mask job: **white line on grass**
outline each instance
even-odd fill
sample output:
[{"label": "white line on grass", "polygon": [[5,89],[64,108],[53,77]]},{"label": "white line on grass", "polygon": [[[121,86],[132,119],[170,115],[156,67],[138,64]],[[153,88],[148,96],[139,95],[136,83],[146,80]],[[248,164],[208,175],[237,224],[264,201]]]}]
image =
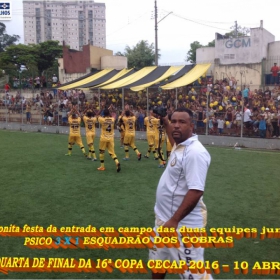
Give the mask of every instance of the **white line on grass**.
[{"label": "white line on grass", "polygon": [[250,150],[246,148],[243,148],[236,150],[233,148],[232,149],[220,147],[206,147],[209,148],[217,148],[215,149],[221,148],[225,150],[240,152],[251,152],[255,153],[268,154],[278,155],[278,157],[280,152],[278,151],[270,152],[255,150]]}]

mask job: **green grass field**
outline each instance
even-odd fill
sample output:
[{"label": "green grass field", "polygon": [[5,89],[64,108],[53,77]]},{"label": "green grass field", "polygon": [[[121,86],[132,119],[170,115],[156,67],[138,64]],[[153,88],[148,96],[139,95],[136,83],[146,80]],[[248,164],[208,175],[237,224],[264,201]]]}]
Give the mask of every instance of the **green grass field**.
[{"label": "green grass field", "polygon": [[[130,161],[122,162],[124,150],[119,147],[119,139],[116,140],[115,150],[122,165],[122,171],[117,174],[113,160],[107,154],[105,160],[106,172],[98,172],[99,163],[86,160],[78,147],[74,145],[72,158],[64,156],[67,151],[67,135],[18,132],[0,130],[0,151],[1,158],[0,179],[1,194],[0,199],[1,227],[13,224],[22,227],[26,224],[33,226],[38,225],[47,227],[51,224],[58,227],[74,225],[78,226],[113,227],[152,227],[154,223],[153,210],[157,183],[163,171],[154,160],[144,158],[139,162],[134,152],[130,151]],[[258,228],[258,234],[263,226],[279,229],[280,200],[279,175],[280,153],[272,151],[236,150],[229,148],[208,147],[212,160],[208,175],[204,200],[208,209],[208,228],[226,228],[235,226],[242,228]],[[234,248],[210,248],[205,250],[205,260],[212,262],[218,260],[220,264],[230,264],[230,273],[213,274],[213,278],[279,278],[279,275],[252,275],[251,268],[256,261],[279,261],[279,238],[260,240],[259,233],[257,239],[247,238],[234,241]],[[1,257],[39,257],[101,259],[141,259],[146,263],[148,255],[148,249],[70,249],[34,250],[23,245],[24,237],[0,237]],[[116,269],[111,273],[69,273],[11,272],[7,275],[0,273],[0,278],[37,278],[104,278],[113,279],[150,278],[150,274],[123,274]],[[249,263],[249,273],[245,275],[232,273],[235,261]],[[137,146],[143,155],[148,147],[146,141],[138,141]],[[168,275],[167,278],[177,278],[177,275]],[[94,147],[98,148],[98,138]]]}]

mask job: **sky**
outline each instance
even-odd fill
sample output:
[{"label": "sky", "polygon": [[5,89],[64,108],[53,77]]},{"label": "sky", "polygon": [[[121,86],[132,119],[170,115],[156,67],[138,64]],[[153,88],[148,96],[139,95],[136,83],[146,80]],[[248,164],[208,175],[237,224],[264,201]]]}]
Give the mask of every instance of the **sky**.
[{"label": "sky", "polygon": [[[187,53],[192,42],[197,41],[206,46],[210,41],[214,40],[216,32],[223,34],[230,31],[235,22],[242,27],[255,28],[260,26],[260,21],[263,20],[263,27],[275,36],[275,41],[280,41],[280,30],[278,22],[279,14],[279,9],[275,9],[279,5],[279,0],[237,0],[233,1],[225,0],[199,0],[195,1],[183,0],[157,0],[158,16],[158,47],[161,57],[159,60],[159,65],[173,65],[185,63]],[[126,46],[133,47],[141,40],[145,40],[150,44],[155,44],[155,25],[154,12],[155,0],[101,0],[96,2],[101,2],[106,4],[106,48],[115,52],[123,52]],[[12,21],[3,21],[7,28],[7,33],[11,35],[15,34],[21,37],[21,43],[23,43],[23,17],[22,0],[12,0]]]}]

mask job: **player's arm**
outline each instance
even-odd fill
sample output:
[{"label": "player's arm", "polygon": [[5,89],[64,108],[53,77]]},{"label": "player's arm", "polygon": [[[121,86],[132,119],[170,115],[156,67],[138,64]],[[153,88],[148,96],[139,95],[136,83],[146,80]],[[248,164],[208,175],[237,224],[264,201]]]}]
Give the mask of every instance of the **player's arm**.
[{"label": "player's arm", "polygon": [[86,105],[86,108],[85,109],[82,113],[82,116],[86,114],[89,109]]},{"label": "player's arm", "polygon": [[75,106],[74,111],[74,113],[78,115],[80,118],[81,115]]},{"label": "player's arm", "polygon": [[108,108],[108,109],[110,112],[110,114],[115,111],[115,109],[112,103]]}]

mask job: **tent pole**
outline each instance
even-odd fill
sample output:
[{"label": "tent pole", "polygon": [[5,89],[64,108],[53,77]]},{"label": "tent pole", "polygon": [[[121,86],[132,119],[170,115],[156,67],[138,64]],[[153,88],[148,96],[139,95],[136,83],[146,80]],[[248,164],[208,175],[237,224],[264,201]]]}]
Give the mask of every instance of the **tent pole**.
[{"label": "tent pole", "polygon": [[122,88],[122,110],[124,110],[124,88]]},{"label": "tent pole", "polygon": [[[101,92],[100,88],[98,88],[98,102],[99,110],[97,110],[101,112],[101,102],[100,98]],[[98,121],[98,128],[100,128],[100,124]],[[93,99],[94,101],[94,98]]]},{"label": "tent pole", "polygon": [[150,114],[150,113],[149,110],[150,112],[149,107],[149,99],[148,92],[148,88],[146,88],[147,100],[147,116],[151,115]]},{"label": "tent pole", "polygon": [[178,88],[176,88],[176,103],[175,107],[177,110],[178,104]]},{"label": "tent pole", "polygon": [[[209,118],[208,103],[208,98],[210,93],[208,91],[206,94],[207,99],[206,104],[206,135],[208,135],[208,130],[209,122]],[[207,94],[208,92],[208,96]]]},{"label": "tent pole", "polygon": [[101,104],[100,101],[101,103],[100,96],[100,88],[98,88],[98,105],[101,111]]}]

